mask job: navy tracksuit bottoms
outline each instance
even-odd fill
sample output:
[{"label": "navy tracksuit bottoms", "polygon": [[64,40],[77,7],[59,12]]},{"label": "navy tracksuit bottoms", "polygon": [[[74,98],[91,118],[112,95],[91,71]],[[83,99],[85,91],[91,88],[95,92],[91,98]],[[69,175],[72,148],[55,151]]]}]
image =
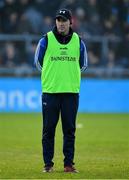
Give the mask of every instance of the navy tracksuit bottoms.
[{"label": "navy tracksuit bottoms", "polygon": [[55,131],[57,123],[59,119],[59,115],[61,114],[61,118],[63,134],[63,146],[64,162],[64,166],[71,165],[73,164],[75,145],[75,139],[76,121],[76,117],[78,108],[79,100],[79,94],[77,93],[56,93],[52,94],[48,93],[43,93],[42,98],[42,103],[43,123],[42,141],[43,151],[43,157],[45,165],[46,166],[53,166],[54,163],[52,161],[54,154],[54,143]]}]

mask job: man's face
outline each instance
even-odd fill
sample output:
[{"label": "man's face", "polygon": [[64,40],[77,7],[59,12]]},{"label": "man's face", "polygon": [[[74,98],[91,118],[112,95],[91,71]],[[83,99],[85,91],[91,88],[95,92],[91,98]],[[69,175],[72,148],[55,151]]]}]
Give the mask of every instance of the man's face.
[{"label": "man's face", "polygon": [[63,18],[60,17],[56,19],[56,21],[57,31],[62,34],[67,35],[69,32],[70,25],[70,21],[68,20],[63,19]]}]

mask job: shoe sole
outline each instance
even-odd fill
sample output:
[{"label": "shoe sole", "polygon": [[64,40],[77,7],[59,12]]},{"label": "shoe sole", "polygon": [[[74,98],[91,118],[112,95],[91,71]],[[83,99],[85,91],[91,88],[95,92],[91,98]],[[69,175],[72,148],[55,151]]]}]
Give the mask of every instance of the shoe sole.
[{"label": "shoe sole", "polygon": [[44,170],[41,172],[46,173],[52,173],[53,171],[53,169],[52,169],[48,171]]}]

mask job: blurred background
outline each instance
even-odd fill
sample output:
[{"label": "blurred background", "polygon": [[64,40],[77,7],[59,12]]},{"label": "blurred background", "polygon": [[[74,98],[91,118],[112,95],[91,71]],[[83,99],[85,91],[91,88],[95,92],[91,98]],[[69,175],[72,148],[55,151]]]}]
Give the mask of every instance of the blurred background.
[{"label": "blurred background", "polygon": [[[102,0],[49,0],[49,4],[47,0],[0,0],[0,111],[39,111],[40,107],[38,96],[41,92],[40,85],[40,72],[38,72],[34,66],[34,55],[37,44],[40,38],[46,33],[52,29],[55,23],[54,19],[56,11],[61,8],[67,8],[71,10],[73,14],[73,28],[83,39],[86,45],[88,53],[88,67],[86,71],[82,73],[83,81],[82,79],[80,111],[89,112],[95,111],[104,112],[108,111],[115,112],[129,112],[129,80],[128,82],[129,74],[129,0],[107,0],[106,2]],[[100,108],[98,110],[98,104]],[[30,97],[28,101],[28,96]]]},{"label": "blurred background", "polygon": [[[54,179],[70,178],[83,179],[129,179],[129,0],[0,0],[0,179],[39,179]],[[42,159],[41,136],[42,132],[41,99],[41,90],[40,73],[34,66],[34,55],[37,44],[39,40],[44,34],[52,29],[55,23],[54,19],[56,11],[61,8],[69,8],[73,14],[73,29],[79,34],[86,44],[88,55],[88,68],[82,74],[79,111],[77,118],[77,149],[75,162],[77,162],[77,169],[81,172],[76,175],[69,174],[65,175],[63,171],[62,137],[61,122],[57,129],[55,157],[55,172],[50,175],[41,173],[43,168]]]}]

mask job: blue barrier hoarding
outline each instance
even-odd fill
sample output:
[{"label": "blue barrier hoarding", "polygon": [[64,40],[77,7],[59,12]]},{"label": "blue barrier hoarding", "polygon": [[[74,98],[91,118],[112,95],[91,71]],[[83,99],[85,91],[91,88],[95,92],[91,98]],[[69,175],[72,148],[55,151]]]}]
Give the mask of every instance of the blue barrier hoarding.
[{"label": "blue barrier hoarding", "polygon": [[[106,80],[86,79],[82,79],[81,86],[80,95],[80,99],[79,112],[88,112],[93,113],[91,112],[97,113],[95,112],[102,113],[129,113],[129,80]],[[0,112],[41,112],[41,83],[39,78],[0,78]]]},{"label": "blue barrier hoarding", "polygon": [[80,100],[80,110],[83,112],[88,112],[107,113],[129,113],[129,80],[97,80],[89,79],[91,80],[86,80],[82,81],[81,85]]},{"label": "blue barrier hoarding", "polygon": [[40,81],[39,79],[31,78],[1,78],[0,81],[0,112],[37,112],[41,111],[41,94]]}]

